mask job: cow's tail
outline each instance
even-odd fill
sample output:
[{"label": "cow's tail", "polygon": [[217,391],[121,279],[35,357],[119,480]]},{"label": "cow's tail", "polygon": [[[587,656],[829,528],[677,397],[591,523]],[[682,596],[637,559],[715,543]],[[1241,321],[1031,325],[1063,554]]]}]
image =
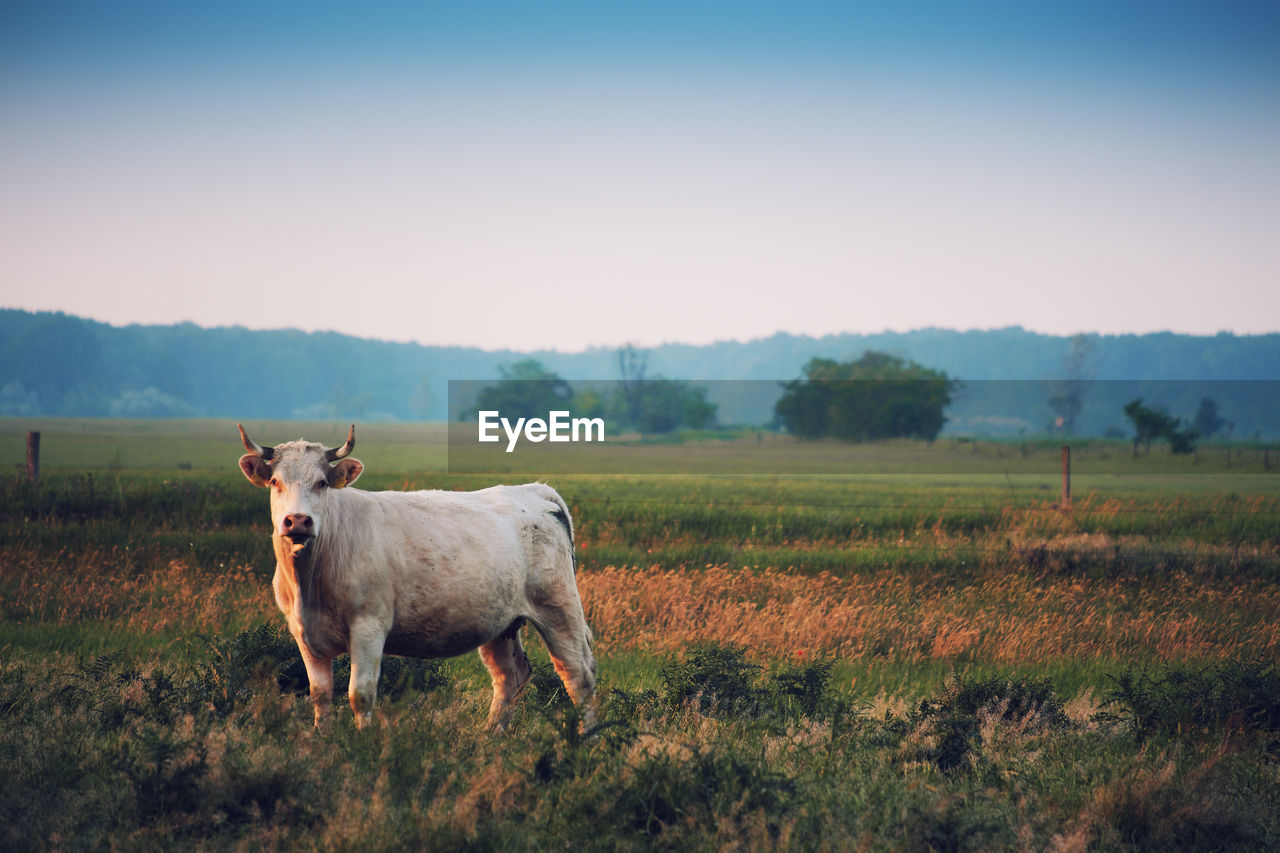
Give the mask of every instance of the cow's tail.
[{"label": "cow's tail", "polygon": [[571,556],[574,554],[574,535],[572,522],[567,505],[561,496],[552,487],[546,486],[546,496],[555,506],[551,513],[561,525],[567,535]]},{"label": "cow's tail", "polygon": [[[567,535],[571,560],[571,566],[576,574],[576,558],[572,520],[567,505],[561,496],[551,487],[547,486],[547,497],[555,506],[551,513],[561,525]],[[589,643],[594,644],[594,637],[589,626],[584,621],[583,626],[586,631],[586,636]]]}]

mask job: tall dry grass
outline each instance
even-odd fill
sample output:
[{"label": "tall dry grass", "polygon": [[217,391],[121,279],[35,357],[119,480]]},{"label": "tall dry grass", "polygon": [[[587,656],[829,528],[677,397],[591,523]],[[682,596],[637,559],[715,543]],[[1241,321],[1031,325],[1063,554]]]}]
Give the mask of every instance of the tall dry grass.
[{"label": "tall dry grass", "polygon": [[[1149,660],[1211,660],[1280,653],[1280,588],[1261,578],[1230,579],[1180,573],[1157,577],[1085,577],[988,568],[961,582],[914,573],[890,572],[839,577],[826,573],[811,575],[776,569],[609,567],[579,573],[579,588],[601,651],[677,651],[701,641],[740,645],[768,655],[833,655],[848,659],[906,662],[980,660],[1003,664],[1032,664],[1072,659]],[[215,634],[278,618],[268,580],[245,565],[212,572],[175,559],[162,569],[132,576],[88,571],[80,558],[51,563],[46,556],[28,566],[9,565],[0,592],[0,613],[13,623],[68,625],[87,623],[136,635]],[[1086,542],[1076,533],[1062,548],[1109,551],[1112,545]]]},{"label": "tall dry grass", "polygon": [[758,571],[712,566],[700,570],[610,567],[580,574],[579,584],[588,616],[602,650],[678,650],[700,641],[742,645],[763,653],[797,655],[830,654],[852,659],[880,658],[908,662],[970,658],[1003,663],[1028,663],[1091,658],[1161,660],[1216,659],[1280,651],[1280,623],[1272,617],[1280,607],[1280,590],[1261,580],[1215,581],[1178,575],[1157,582],[1119,578],[1040,577],[989,571],[973,582],[957,585],[894,573],[837,578],[829,574],[809,576],[773,569]]},{"label": "tall dry grass", "polygon": [[4,583],[0,584],[0,612],[9,622],[54,625],[92,623],[109,630],[135,634],[212,633],[246,626],[277,614],[269,582],[247,565],[215,571],[195,567],[183,559],[171,560],[164,568],[132,574],[94,569],[108,561],[94,554],[10,554],[6,560]]}]

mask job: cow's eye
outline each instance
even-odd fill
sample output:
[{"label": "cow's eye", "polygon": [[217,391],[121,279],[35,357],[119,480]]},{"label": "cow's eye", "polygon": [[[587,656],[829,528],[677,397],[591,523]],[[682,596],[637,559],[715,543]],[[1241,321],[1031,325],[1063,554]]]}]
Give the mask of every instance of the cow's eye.
[{"label": "cow's eye", "polygon": [[278,487],[279,483],[278,479],[273,477],[268,481],[270,486],[274,487]]},{"label": "cow's eye", "polygon": [[326,488],[328,486],[328,482],[322,478],[321,480],[317,481],[315,488],[318,490]]}]

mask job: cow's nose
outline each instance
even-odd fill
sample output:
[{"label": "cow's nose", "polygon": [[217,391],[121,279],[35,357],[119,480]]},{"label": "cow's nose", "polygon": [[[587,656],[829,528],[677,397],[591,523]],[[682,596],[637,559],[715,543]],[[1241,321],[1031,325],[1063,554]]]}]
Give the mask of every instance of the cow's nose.
[{"label": "cow's nose", "polygon": [[313,531],[313,519],[308,515],[297,513],[293,513],[285,516],[283,520],[283,534],[289,536],[299,535],[306,536],[311,535]]}]

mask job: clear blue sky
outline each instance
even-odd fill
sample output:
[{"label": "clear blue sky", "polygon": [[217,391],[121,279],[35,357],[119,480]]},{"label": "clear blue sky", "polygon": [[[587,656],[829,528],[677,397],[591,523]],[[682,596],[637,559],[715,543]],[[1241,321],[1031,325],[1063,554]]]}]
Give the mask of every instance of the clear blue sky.
[{"label": "clear blue sky", "polygon": [[1046,332],[1280,331],[1280,3],[1115,2],[441,3],[357,4],[5,3],[0,9],[0,307],[60,310],[108,321],[328,329],[386,339],[527,349],[748,338],[771,334],[1019,326]]}]

